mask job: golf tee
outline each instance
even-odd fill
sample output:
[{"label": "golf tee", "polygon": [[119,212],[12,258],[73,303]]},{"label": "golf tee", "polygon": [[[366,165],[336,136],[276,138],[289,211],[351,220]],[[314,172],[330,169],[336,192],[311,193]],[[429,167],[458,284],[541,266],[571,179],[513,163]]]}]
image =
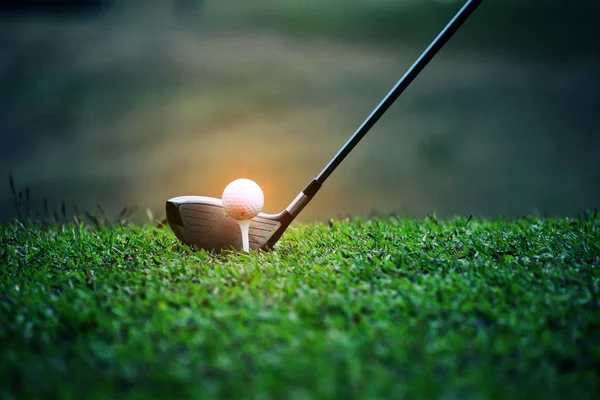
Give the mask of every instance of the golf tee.
[{"label": "golf tee", "polygon": [[249,252],[250,248],[249,247],[249,232],[250,220],[238,220],[238,223],[240,227],[242,239],[243,249],[244,251]]}]

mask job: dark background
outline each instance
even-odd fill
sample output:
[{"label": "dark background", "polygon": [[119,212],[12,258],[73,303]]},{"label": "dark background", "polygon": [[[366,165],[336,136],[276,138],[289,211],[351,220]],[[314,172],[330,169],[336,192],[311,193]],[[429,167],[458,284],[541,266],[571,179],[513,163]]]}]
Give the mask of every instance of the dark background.
[{"label": "dark background", "polygon": [[[279,212],[317,174],[464,2],[460,1],[388,0],[260,0],[241,2],[232,0],[76,1],[18,1],[0,2],[0,180],[0,219],[6,220],[16,215],[8,178],[12,173],[18,189],[29,189],[32,207],[42,208],[44,198],[54,210],[64,201],[69,212],[75,204],[80,210],[94,210],[99,203],[109,216],[128,206],[139,206],[136,219],[143,222],[147,207],[161,217],[165,199],[178,195],[195,194],[219,197],[227,182],[243,176],[259,182],[266,194],[265,212]],[[545,1],[487,0],[332,176],[301,217],[305,220],[380,212],[419,217],[435,211],[441,217],[472,214],[476,216],[573,215],[600,206],[600,62],[596,28],[600,7],[596,1]]]}]

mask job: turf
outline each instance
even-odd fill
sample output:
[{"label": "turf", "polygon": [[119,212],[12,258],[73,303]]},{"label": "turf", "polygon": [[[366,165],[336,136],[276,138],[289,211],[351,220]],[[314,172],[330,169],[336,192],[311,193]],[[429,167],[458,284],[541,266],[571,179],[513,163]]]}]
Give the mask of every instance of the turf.
[{"label": "turf", "polygon": [[106,227],[81,224],[41,226],[17,222],[1,226],[0,305],[0,398],[240,398],[416,398],[594,398],[600,390],[600,219],[594,213],[577,218],[551,219],[474,220],[459,218],[447,221],[386,218],[339,220],[321,224],[294,224],[273,252],[229,252],[216,255],[182,246],[168,228],[129,225]]}]

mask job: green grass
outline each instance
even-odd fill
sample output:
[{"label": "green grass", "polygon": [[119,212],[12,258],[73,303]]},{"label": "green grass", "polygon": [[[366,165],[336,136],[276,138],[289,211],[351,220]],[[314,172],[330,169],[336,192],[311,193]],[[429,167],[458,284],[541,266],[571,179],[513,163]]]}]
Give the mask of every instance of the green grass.
[{"label": "green grass", "polygon": [[329,224],[294,224],[273,252],[209,254],[180,245],[168,228],[126,226],[96,227],[81,224],[40,227],[16,222],[1,227],[0,270],[0,398],[146,398],[325,398],[594,398],[600,389],[600,218],[592,214],[573,219],[455,220],[407,220],[391,218],[334,221]]}]

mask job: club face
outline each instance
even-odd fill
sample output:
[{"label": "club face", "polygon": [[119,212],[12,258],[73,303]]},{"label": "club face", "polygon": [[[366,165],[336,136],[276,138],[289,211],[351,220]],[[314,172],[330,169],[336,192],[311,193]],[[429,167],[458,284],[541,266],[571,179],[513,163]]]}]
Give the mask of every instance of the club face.
[{"label": "club face", "polygon": [[[237,221],[229,217],[222,206],[221,199],[201,196],[183,196],[169,199],[166,204],[166,212],[169,225],[179,239],[186,244],[195,245],[203,249],[219,251],[230,249],[242,249],[242,241],[241,232]],[[286,210],[281,213],[275,215],[260,213],[250,221],[249,240],[250,248],[254,250],[272,248],[293,218]]]}]

